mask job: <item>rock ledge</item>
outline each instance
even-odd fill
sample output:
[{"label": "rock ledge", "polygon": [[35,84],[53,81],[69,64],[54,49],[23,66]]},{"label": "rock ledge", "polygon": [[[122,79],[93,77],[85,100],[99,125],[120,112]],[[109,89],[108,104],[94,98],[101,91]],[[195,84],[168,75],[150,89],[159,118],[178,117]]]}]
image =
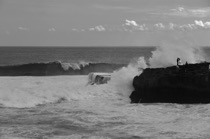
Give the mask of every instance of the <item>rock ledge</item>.
[{"label": "rock ledge", "polygon": [[206,62],[205,63],[187,64],[178,67],[174,66],[165,68],[158,68],[152,69],[148,68],[143,71],[143,73],[133,79],[133,86],[135,90],[130,94],[131,103],[176,103],[185,104],[210,103],[210,71],[209,67],[210,63]]}]

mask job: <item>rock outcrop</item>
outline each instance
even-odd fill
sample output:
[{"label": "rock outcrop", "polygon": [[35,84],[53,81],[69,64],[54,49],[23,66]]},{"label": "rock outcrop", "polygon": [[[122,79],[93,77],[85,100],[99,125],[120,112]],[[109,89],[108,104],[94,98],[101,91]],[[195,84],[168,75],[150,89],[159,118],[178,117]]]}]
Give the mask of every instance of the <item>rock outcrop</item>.
[{"label": "rock outcrop", "polygon": [[133,85],[135,89],[130,96],[131,102],[134,103],[172,103],[189,104],[206,103],[210,103],[210,71],[209,67],[210,63],[204,62],[206,63],[189,64],[183,65],[179,67],[175,66],[164,68],[158,68],[152,69],[148,68],[143,71],[143,73],[133,79]]}]

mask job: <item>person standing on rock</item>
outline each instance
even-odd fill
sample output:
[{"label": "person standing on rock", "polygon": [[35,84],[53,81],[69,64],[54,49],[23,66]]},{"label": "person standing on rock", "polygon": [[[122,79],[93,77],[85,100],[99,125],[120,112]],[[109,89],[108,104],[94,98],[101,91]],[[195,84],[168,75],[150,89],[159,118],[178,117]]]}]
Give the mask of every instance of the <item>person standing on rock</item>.
[{"label": "person standing on rock", "polygon": [[177,67],[180,67],[178,66],[182,65],[181,59],[179,58],[177,58]]}]

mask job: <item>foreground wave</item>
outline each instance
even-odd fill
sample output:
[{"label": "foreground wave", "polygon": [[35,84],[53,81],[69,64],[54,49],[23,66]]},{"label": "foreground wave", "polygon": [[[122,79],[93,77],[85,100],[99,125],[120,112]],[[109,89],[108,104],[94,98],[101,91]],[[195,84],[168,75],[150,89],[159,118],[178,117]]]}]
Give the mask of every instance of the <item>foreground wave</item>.
[{"label": "foreground wave", "polygon": [[59,61],[53,61],[55,62],[41,63],[32,63],[19,65],[1,66],[0,67],[0,76],[45,76],[64,75],[86,75],[90,73],[91,72],[112,72],[119,69],[124,66],[125,66],[125,64],[121,64],[103,63],[83,63],[77,64],[67,63],[63,63]]}]

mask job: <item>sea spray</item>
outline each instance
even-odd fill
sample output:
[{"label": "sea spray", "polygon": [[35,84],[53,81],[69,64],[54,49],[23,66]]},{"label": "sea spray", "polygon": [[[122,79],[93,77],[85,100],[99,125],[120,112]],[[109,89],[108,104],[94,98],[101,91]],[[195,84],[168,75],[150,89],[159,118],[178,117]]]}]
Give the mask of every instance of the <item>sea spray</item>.
[{"label": "sea spray", "polygon": [[[70,69],[76,70],[80,70],[85,67],[88,66],[90,65],[88,64],[92,64],[91,63],[83,61],[78,62],[80,63],[66,63],[62,62],[64,63],[60,62],[62,67],[65,71],[68,71]],[[97,64],[96,62],[95,64]]]},{"label": "sea spray", "polygon": [[121,68],[120,70],[116,71],[112,74],[112,78],[110,82],[108,84],[117,88],[118,92],[119,95],[123,98],[128,101],[130,101],[129,98],[130,93],[132,92],[133,88],[132,82],[134,77],[140,74],[141,74],[143,69],[147,68],[147,65],[145,61],[144,57],[139,57],[138,59],[134,60],[126,67]]},{"label": "sea spray", "polygon": [[152,56],[153,57],[149,58],[149,63],[151,68],[165,67],[169,66],[176,65],[176,60],[178,57],[181,58],[182,62],[185,64],[186,62],[191,63],[196,63],[198,62],[205,61],[204,55],[202,52],[202,50],[198,47],[192,45],[186,44],[176,44],[168,43],[164,42],[163,44],[154,51],[152,52]]},{"label": "sea spray", "polygon": [[90,85],[86,86],[88,81],[86,76],[63,76],[41,77],[1,77],[0,80],[1,91],[0,94],[0,103],[5,107],[16,107],[21,108],[30,107],[34,107],[41,104],[46,104],[57,103],[61,100],[66,100],[63,102],[74,101],[87,101],[92,99],[99,100],[115,99],[120,98],[129,101],[128,97],[133,89],[132,86],[132,81],[134,76],[138,75],[143,71],[141,70],[147,67],[144,57],[140,57],[139,59],[133,61],[126,67],[121,68],[120,70],[116,70],[112,75],[111,81],[107,84],[99,85]]},{"label": "sea spray", "polygon": [[[129,96],[133,90],[132,82],[134,77],[141,74],[143,70],[148,67],[144,57],[140,57],[137,59],[132,61],[126,66],[118,64],[94,63],[90,63],[80,66],[83,70],[80,69],[77,74],[75,71],[71,75],[83,75],[95,71],[95,72],[100,71],[106,69],[105,71],[119,69],[113,72],[111,77],[111,81],[106,84],[102,85],[86,86],[87,82],[87,75],[83,76],[77,76],[43,77],[17,77],[19,78],[11,77],[0,77],[0,85],[1,89],[0,96],[0,104],[6,107],[17,107],[21,108],[28,107],[34,107],[40,104],[58,103],[60,100],[71,101],[82,101],[91,100],[92,98],[103,99],[116,98],[120,98],[124,100],[128,103],[130,102]],[[155,67],[167,66],[176,64],[176,58],[180,57],[184,63],[186,61],[190,63],[204,60],[199,48],[188,45],[173,45],[169,43],[165,43],[165,44],[153,51],[151,57],[148,62],[150,67],[154,68]],[[55,63],[44,63],[43,65],[49,64],[62,65],[64,64],[59,62]],[[65,65],[64,71],[70,70],[69,65]],[[12,66],[12,68],[16,68],[16,66]],[[28,64],[33,66],[35,64]]]},{"label": "sea spray", "polygon": [[54,77],[1,77],[0,80],[0,85],[1,89],[0,94],[0,104],[1,104],[5,107],[14,107],[21,108],[30,107],[34,107],[41,104],[57,103],[60,101],[65,99],[66,101],[77,100],[84,100],[91,97],[86,90],[90,90],[91,88],[86,89],[85,85],[86,81],[87,83],[86,76],[56,76]]}]

